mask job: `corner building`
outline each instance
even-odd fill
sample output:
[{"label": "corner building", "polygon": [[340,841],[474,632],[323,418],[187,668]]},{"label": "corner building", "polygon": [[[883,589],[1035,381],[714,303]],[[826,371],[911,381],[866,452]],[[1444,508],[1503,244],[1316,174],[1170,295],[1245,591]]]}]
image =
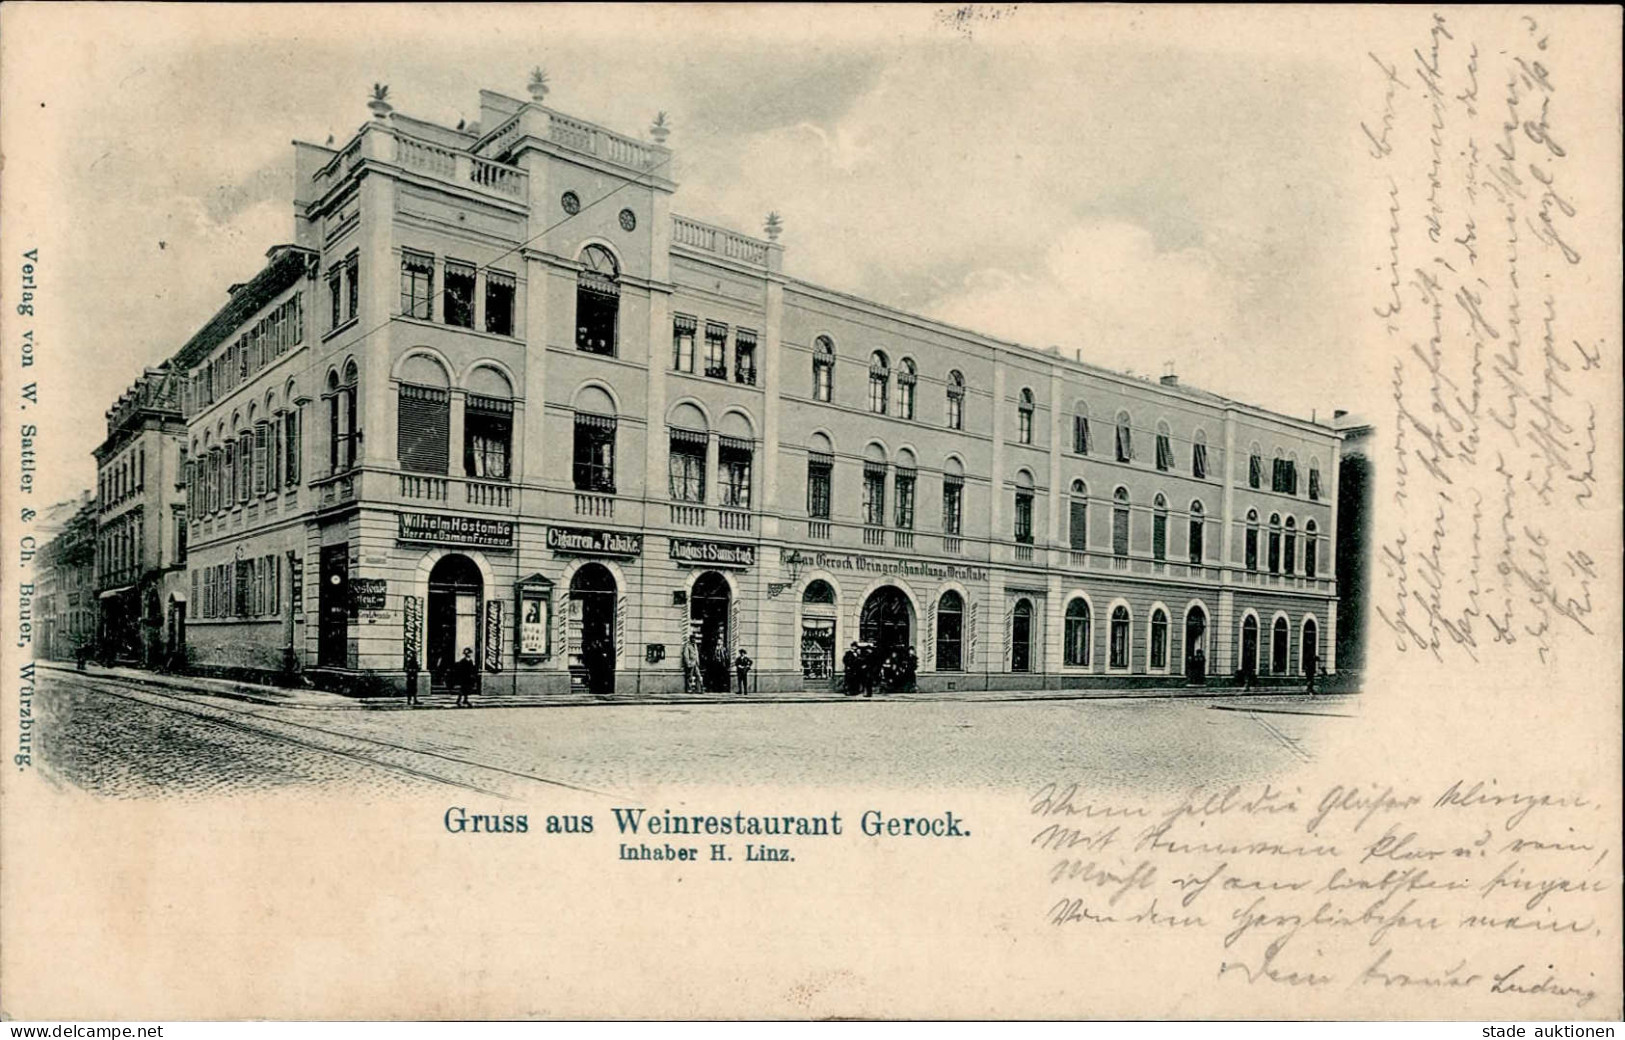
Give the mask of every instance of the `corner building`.
[{"label": "corner building", "polygon": [[297,143],[296,234],[186,348],[193,661],[218,673],[304,672],[320,684],[361,693],[398,689],[411,672],[438,686],[465,651],[481,666],[484,694],[669,694],[683,689],[681,645],[694,637],[706,686],[724,689],[738,648],[755,659],[752,687],[763,692],[833,685],[850,642],[914,648],[922,690],[1166,686],[1229,678],[1244,662],[1268,679],[1334,666],[1337,432],[1163,380],[1142,380],[942,324],[789,276],[774,216],[763,240],[673,214],[672,153],[662,144],[627,137],[551,109],[538,83],[529,102],[482,91],[480,121],[453,129],[406,117],[375,96],[372,119],[338,149]]}]

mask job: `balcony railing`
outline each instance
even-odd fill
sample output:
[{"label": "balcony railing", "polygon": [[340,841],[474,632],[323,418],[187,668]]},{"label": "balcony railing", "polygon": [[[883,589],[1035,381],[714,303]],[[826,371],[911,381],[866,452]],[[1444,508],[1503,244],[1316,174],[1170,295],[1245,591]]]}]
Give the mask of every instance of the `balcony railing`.
[{"label": "balcony railing", "polygon": [[706,508],[702,506],[673,503],[670,506],[670,522],[675,525],[697,527],[704,526],[706,522]]},{"label": "balcony railing", "polygon": [[673,215],[673,243],[710,252],[731,259],[758,266],[766,266],[768,258],[768,244],[726,229],[703,223],[689,218]]},{"label": "balcony railing", "polygon": [[1026,563],[1032,563],[1034,556],[1034,547],[1030,544],[1016,544],[1014,547],[1014,557],[1017,562]]},{"label": "balcony railing", "polygon": [[613,519],[615,511],[615,499],[609,495],[580,492],[575,492],[574,497],[574,510],[576,515],[606,519]]},{"label": "balcony railing", "polygon": [[750,512],[725,509],[719,509],[719,527],[724,530],[743,532],[750,532],[752,524]]},{"label": "balcony railing", "polygon": [[[467,481],[465,485],[465,501],[471,505],[499,508],[511,508],[513,490],[511,485],[504,484]],[[614,499],[610,499],[611,507]]]},{"label": "balcony railing", "polygon": [[1114,555],[1111,559],[1112,569],[1118,571],[1126,571],[1130,569],[1130,561],[1128,557],[1123,555]]},{"label": "balcony railing", "polygon": [[885,543],[885,532],[884,528],[874,527],[865,527],[863,530],[863,544],[870,546],[883,546]]},{"label": "balcony railing", "polygon": [[942,546],[944,554],[958,555],[962,553],[962,540],[960,536],[946,535],[942,539]]},{"label": "balcony railing", "polygon": [[828,540],[831,536],[831,525],[829,521],[821,520],[809,520],[807,524],[807,535],[809,539],[822,540]]},{"label": "balcony railing", "polygon": [[897,530],[893,534],[893,544],[895,548],[904,549],[912,549],[914,544],[914,535],[912,531]]},{"label": "balcony railing", "polygon": [[444,478],[420,476],[401,474],[400,479],[400,494],[403,499],[418,499],[430,501],[446,501],[448,497],[448,480]]},{"label": "balcony railing", "polygon": [[1086,550],[1070,549],[1068,555],[1068,562],[1070,567],[1081,569],[1087,568],[1089,561],[1089,555]]}]

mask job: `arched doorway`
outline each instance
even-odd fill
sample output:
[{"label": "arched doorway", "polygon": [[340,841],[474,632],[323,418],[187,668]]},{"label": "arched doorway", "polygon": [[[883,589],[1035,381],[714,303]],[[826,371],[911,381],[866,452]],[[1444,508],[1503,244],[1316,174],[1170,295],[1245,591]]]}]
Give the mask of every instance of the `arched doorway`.
[{"label": "arched doorway", "polygon": [[571,579],[569,601],[569,665],[572,675],[572,684],[596,695],[612,695],[615,685],[615,622],[617,606],[617,588],[613,574],[602,564],[590,563],[579,568]]},{"label": "arched doorway", "polygon": [[697,643],[703,684],[706,691],[726,693],[730,691],[729,674],[731,651],[731,593],[726,579],[718,572],[708,571],[697,577],[690,594],[690,630]]},{"label": "arched doorway", "polygon": [[1272,643],[1270,665],[1271,674],[1283,675],[1290,674],[1289,647],[1289,626],[1285,617],[1278,617],[1272,627]]},{"label": "arched doorway", "polygon": [[1241,661],[1240,667],[1245,678],[1258,675],[1259,631],[1259,626],[1256,617],[1249,615],[1244,619],[1242,629]]},{"label": "arched doorway", "polygon": [[1301,647],[1301,658],[1302,670],[1305,675],[1313,677],[1318,674],[1319,665],[1318,640],[1318,627],[1313,617],[1305,619],[1303,623]]},{"label": "arched doorway", "polygon": [[479,639],[484,580],[477,566],[467,555],[449,554],[438,560],[429,575],[426,617],[427,631],[427,656],[432,688],[444,689],[451,678],[451,666],[469,650],[477,668],[481,662]]},{"label": "arched doorway", "polygon": [[1205,682],[1207,665],[1206,636],[1207,621],[1205,612],[1201,606],[1192,606],[1186,616],[1184,643],[1184,672],[1190,685],[1200,685]]},{"label": "arched doorway", "polygon": [[887,675],[890,662],[892,674],[901,674],[907,670],[907,652],[913,648],[912,608],[906,595],[896,586],[886,585],[878,588],[869,596],[861,611],[859,627],[860,640],[871,645],[876,675]]},{"label": "arched doorway", "polygon": [[1011,672],[1027,672],[1031,671],[1032,645],[1032,621],[1033,607],[1030,600],[1024,598],[1017,601],[1012,612],[1011,647]]}]

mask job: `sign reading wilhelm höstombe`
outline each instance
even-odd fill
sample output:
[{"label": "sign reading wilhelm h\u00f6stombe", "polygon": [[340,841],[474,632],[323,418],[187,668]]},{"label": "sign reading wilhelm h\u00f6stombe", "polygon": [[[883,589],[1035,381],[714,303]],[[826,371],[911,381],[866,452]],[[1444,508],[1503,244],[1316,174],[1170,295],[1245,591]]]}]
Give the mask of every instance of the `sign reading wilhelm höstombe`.
[{"label": "sign reading wilhelm h\u00f6stombe", "polygon": [[514,525],[512,521],[438,514],[404,512],[399,515],[398,541],[491,548],[512,548],[514,543]]}]

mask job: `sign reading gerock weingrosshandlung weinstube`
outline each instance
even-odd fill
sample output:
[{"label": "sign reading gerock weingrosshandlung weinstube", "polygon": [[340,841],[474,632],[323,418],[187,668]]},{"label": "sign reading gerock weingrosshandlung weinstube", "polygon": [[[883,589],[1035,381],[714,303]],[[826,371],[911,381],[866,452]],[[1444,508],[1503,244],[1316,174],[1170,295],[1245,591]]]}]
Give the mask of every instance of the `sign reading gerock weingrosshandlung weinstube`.
[{"label": "sign reading gerock weingrosshandlung weinstube", "polygon": [[616,532],[608,530],[550,526],[547,530],[547,548],[562,553],[635,557],[642,554],[643,539],[641,534]]},{"label": "sign reading gerock weingrosshandlung weinstube", "polygon": [[449,515],[404,512],[399,515],[399,530],[398,537],[399,541],[494,548],[512,548],[514,541],[514,525],[512,521]]},{"label": "sign reading gerock weingrosshandlung weinstube", "polygon": [[756,560],[756,549],[755,545],[674,538],[670,540],[670,557],[680,563],[746,567],[754,565]]}]

